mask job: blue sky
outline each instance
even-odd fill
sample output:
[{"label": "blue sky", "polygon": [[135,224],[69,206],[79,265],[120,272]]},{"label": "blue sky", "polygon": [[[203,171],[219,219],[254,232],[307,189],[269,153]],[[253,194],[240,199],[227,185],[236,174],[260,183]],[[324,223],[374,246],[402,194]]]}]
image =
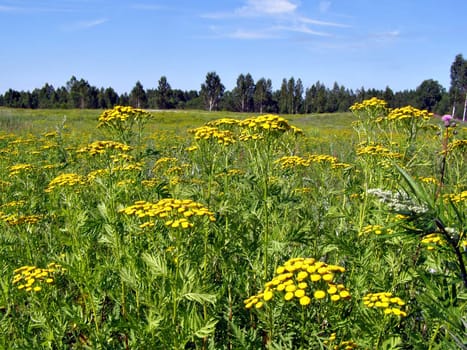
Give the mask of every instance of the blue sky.
[{"label": "blue sky", "polygon": [[139,80],[145,88],[156,88],[161,76],[165,76],[172,87],[184,90],[199,90],[208,72],[215,71],[229,91],[234,87],[239,74],[251,73],[255,81],[263,77],[271,79],[274,89],[279,89],[283,78],[301,78],[305,88],[319,81],[330,87],[335,82],[355,90],[361,87],[383,89],[388,86],[394,90],[415,89],[424,79],[435,79],[448,89],[450,82],[450,66],[459,52],[467,59],[467,0],[197,0],[56,0],[0,0],[0,94],[11,88],[18,90],[31,90],[49,83],[55,87],[64,86],[72,75],[98,87],[113,87],[118,93],[129,92]]}]

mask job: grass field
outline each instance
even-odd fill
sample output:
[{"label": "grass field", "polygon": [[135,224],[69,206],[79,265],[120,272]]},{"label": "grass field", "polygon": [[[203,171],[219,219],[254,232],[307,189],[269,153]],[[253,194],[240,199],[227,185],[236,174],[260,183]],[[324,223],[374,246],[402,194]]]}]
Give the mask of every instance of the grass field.
[{"label": "grass field", "polygon": [[24,110],[0,109],[0,258],[2,265],[0,304],[0,347],[7,349],[438,349],[458,349],[467,347],[467,274],[465,267],[467,236],[466,125],[434,119],[428,112],[410,108],[387,110],[382,100],[370,99],[354,106],[351,112],[338,114],[277,116],[197,111],[143,111],[120,106],[108,111],[84,110]]}]

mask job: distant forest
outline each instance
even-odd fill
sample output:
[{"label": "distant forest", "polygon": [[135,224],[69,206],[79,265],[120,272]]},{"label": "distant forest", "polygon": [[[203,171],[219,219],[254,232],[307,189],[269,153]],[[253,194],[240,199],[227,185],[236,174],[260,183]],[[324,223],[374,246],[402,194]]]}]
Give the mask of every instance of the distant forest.
[{"label": "distant forest", "polygon": [[336,83],[331,88],[318,81],[305,89],[300,78],[283,78],[280,89],[274,90],[270,79],[260,78],[255,82],[251,74],[239,74],[235,87],[230,91],[226,90],[217,72],[208,72],[200,90],[183,91],[179,89],[172,88],[165,76],[160,77],[156,88],[145,89],[138,80],[130,93],[117,94],[112,87],[100,88],[90,85],[85,79],[77,79],[74,75],[64,86],[56,88],[47,83],[41,88],[37,88],[32,91],[18,91],[10,89],[0,96],[0,106],[16,108],[46,109],[55,108],[107,109],[119,105],[129,105],[137,108],[152,109],[196,109],[219,110],[242,112],[295,114],[345,112],[355,102],[374,97],[383,99],[393,108],[409,105],[439,114],[451,113],[465,120],[465,107],[467,99],[467,62],[460,53],[451,65],[451,85],[448,91],[438,82],[432,79],[425,80],[414,90],[394,91],[388,86],[384,90],[360,88],[354,91]]}]

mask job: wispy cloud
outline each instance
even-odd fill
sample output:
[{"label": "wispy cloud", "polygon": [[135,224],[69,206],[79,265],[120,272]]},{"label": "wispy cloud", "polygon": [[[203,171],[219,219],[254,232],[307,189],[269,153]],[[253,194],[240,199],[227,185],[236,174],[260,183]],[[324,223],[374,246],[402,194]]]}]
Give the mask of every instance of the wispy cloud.
[{"label": "wispy cloud", "polygon": [[278,15],[289,14],[294,12],[298,6],[294,3],[288,0],[247,0],[245,6],[238,8],[235,12],[240,15],[247,16],[270,15]]},{"label": "wispy cloud", "polygon": [[15,13],[19,14],[34,13],[41,13],[64,12],[70,12],[70,10],[65,8],[55,7],[44,6],[40,7],[36,6],[16,6],[0,5],[0,13]]},{"label": "wispy cloud", "polygon": [[[235,24],[237,22],[247,20],[252,17],[259,18],[253,24],[249,23],[243,23],[243,29],[236,29],[232,31],[231,26],[224,26],[225,32],[224,37],[239,39],[255,39],[278,38],[284,38],[291,35],[290,33],[298,33],[302,35],[313,36],[329,37],[333,36],[331,32],[315,29],[324,27],[335,28],[348,28],[349,26],[345,24],[314,19],[304,15],[300,10],[300,2],[293,0],[245,0],[244,5],[229,12],[208,13],[201,17],[214,20],[230,20]],[[321,11],[324,11],[324,7],[329,8],[331,1],[321,1]],[[257,27],[254,29],[244,29],[247,26],[253,26]],[[221,36],[218,30],[215,36]]]},{"label": "wispy cloud", "polygon": [[300,33],[308,35],[317,36],[329,37],[332,34],[326,32],[318,31],[314,30],[303,24],[298,24],[296,25],[286,26],[280,25],[282,26],[277,26],[274,28],[278,31],[283,31]]},{"label": "wispy cloud", "polygon": [[235,30],[235,31],[228,35],[230,38],[237,39],[244,39],[248,40],[255,39],[269,39],[278,38],[277,34],[275,34],[271,31],[267,30],[260,30],[256,31],[240,29]]},{"label": "wispy cloud", "polygon": [[64,29],[68,31],[76,31],[89,29],[94,27],[99,26],[109,21],[109,19],[105,18],[100,18],[96,19],[82,21],[79,21],[68,24]]},{"label": "wispy cloud", "polygon": [[345,24],[333,22],[323,21],[313,19],[305,17],[299,17],[298,20],[299,21],[303,23],[319,26],[339,27],[342,28],[349,28],[350,26]]}]

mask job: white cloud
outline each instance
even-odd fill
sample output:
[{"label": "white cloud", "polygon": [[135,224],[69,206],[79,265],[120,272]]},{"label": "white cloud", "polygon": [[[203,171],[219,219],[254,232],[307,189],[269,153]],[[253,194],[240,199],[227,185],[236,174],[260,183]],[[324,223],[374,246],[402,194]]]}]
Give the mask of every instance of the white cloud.
[{"label": "white cloud", "polygon": [[300,16],[299,21],[303,23],[315,25],[320,26],[325,26],[336,27],[347,28],[351,26],[339,23],[323,21],[313,19],[305,17],[301,17]]},{"label": "white cloud", "polygon": [[297,6],[296,4],[288,0],[247,0],[246,5],[236,10],[236,13],[242,15],[246,16],[269,15],[280,15],[293,13],[296,10]]},{"label": "white cloud", "polygon": [[297,25],[287,26],[278,26],[274,28],[281,31],[284,31],[295,32],[299,33],[316,36],[320,36],[327,37],[332,36],[328,33],[314,30],[305,25],[301,24]]},{"label": "white cloud", "polygon": [[236,39],[266,39],[277,38],[277,36],[270,32],[266,31],[251,31],[240,29],[236,30],[236,31],[229,35],[229,37]]}]

